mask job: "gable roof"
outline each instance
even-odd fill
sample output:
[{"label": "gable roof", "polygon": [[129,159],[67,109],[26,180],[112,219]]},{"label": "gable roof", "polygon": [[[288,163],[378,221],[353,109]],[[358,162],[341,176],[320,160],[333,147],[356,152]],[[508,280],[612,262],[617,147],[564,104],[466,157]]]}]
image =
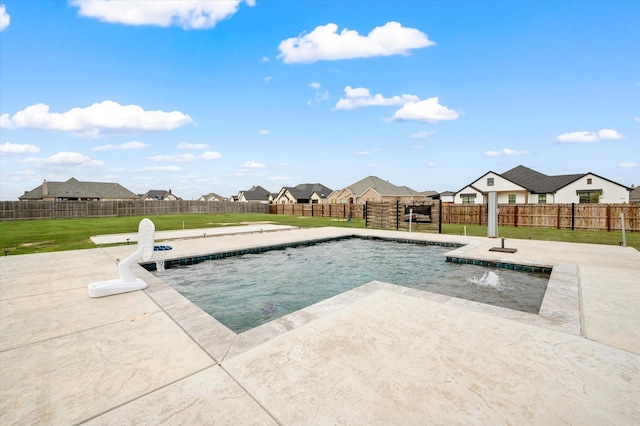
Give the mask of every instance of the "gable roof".
[{"label": "gable roof", "polygon": [[223,197],[215,193],[211,192],[210,193],[202,195],[200,198],[201,198],[204,200],[216,199],[221,200],[225,200],[226,198],[227,197]]},{"label": "gable roof", "polygon": [[369,176],[346,187],[349,189],[356,195],[361,195],[370,188],[374,190],[381,195],[399,196],[414,195],[419,195],[419,192],[412,189],[406,186],[397,186],[375,176]]},{"label": "gable roof", "polygon": [[553,193],[587,175],[591,175],[623,187],[629,190],[626,186],[622,185],[592,173],[573,174],[549,176],[543,174],[521,165],[520,165],[500,175],[504,178],[509,180],[523,187],[532,193]]},{"label": "gable roof", "polygon": [[325,198],[329,196],[333,191],[329,188],[319,183],[307,183],[303,184],[300,184],[294,187],[284,187],[294,198],[298,200],[303,199],[310,199],[314,192],[318,194],[320,197]]},{"label": "gable roof", "polygon": [[180,198],[171,193],[171,190],[168,191],[164,190],[149,190],[149,191],[141,196],[143,200],[148,198],[154,200],[163,200],[170,194],[177,198]]},{"label": "gable roof", "polygon": [[[87,182],[79,181],[73,177],[65,182],[44,181],[44,183],[30,191],[25,192],[19,199],[22,200],[40,200],[46,197],[59,198],[88,198],[131,199],[139,199],[139,196],[117,183],[101,182]],[[45,195],[43,189],[45,184],[47,189]]]},{"label": "gable roof", "polygon": [[241,191],[247,201],[268,201],[271,194],[267,190],[260,186],[253,186],[249,190]]},{"label": "gable roof", "polygon": [[501,174],[502,177],[525,188],[530,192],[535,193],[554,193],[559,189],[577,180],[585,175],[585,173],[579,174],[574,174],[550,176],[541,173],[521,165]]}]

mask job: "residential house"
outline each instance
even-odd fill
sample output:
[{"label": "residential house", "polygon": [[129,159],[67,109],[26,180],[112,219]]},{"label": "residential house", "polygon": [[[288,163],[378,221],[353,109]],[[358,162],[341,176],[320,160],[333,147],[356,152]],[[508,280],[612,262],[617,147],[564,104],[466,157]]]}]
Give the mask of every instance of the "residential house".
[{"label": "residential house", "polygon": [[369,176],[340,190],[334,190],[328,198],[328,202],[333,203],[351,203],[380,202],[393,202],[397,201],[409,203],[426,200],[425,196],[414,190],[406,186],[397,186],[375,176]]},{"label": "residential house", "polygon": [[271,203],[273,199],[273,194],[272,194],[261,186],[253,186],[249,190],[239,191],[238,196],[238,202],[250,202]]},{"label": "residential house", "polygon": [[632,184],[631,189],[629,196],[629,202],[633,204],[637,204],[640,203],[640,186],[635,186],[635,188]]},{"label": "residential house", "polygon": [[573,174],[549,176],[520,165],[501,174],[490,171],[463,188],[455,194],[455,203],[462,204],[486,204],[488,192],[498,192],[498,203],[507,204],[517,204],[596,203],[628,203],[630,188],[592,173]]},{"label": "residential house", "polygon": [[205,194],[199,197],[197,201],[227,201],[228,199],[217,194],[210,192],[212,193]]},{"label": "residential house", "polygon": [[25,191],[24,195],[18,197],[20,201],[126,201],[136,201],[141,198],[136,194],[117,183],[99,182],[87,182],[79,181],[73,177],[64,182],[57,182],[44,180],[42,184],[30,191]]},{"label": "residential house", "polygon": [[144,201],[172,201],[179,200],[182,198],[175,196],[172,192],[170,188],[168,191],[164,190],[150,190],[146,193],[140,196],[140,199]]},{"label": "residential house", "polygon": [[445,191],[439,194],[439,199],[444,203],[454,203],[456,192],[452,191]]},{"label": "residential house", "polygon": [[332,192],[330,188],[318,183],[307,183],[303,184],[300,184],[294,187],[283,187],[274,198],[273,203],[276,204],[309,204],[324,203]]}]

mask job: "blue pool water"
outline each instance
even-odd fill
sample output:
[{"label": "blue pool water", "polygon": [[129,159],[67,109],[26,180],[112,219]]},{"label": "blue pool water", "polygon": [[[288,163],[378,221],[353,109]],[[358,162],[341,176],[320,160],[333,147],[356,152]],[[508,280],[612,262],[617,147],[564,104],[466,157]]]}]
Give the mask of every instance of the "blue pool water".
[{"label": "blue pool water", "polygon": [[352,238],[301,247],[283,249],[206,261],[191,266],[174,266],[161,273],[155,272],[167,283],[198,306],[237,333],[242,332],[371,281],[376,280],[532,313],[538,313],[549,278],[548,274],[516,271],[512,270],[446,262],[444,254],[453,250],[449,247],[404,243],[392,241]]}]

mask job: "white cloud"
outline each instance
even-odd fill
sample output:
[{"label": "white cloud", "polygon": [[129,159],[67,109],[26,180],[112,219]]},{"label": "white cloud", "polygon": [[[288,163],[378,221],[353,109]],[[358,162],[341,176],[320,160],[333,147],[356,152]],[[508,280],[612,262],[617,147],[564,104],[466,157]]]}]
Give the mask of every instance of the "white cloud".
[{"label": "white cloud", "polygon": [[205,160],[216,160],[221,158],[223,156],[218,152],[210,151],[206,151],[201,154],[200,154],[198,158]]},{"label": "white cloud", "polygon": [[366,151],[358,151],[353,153],[356,155],[359,156],[369,156],[370,154],[370,152]]},{"label": "white cloud", "polygon": [[98,151],[119,150],[128,150],[141,149],[151,146],[139,141],[131,141],[118,145],[107,145],[95,147],[90,150],[94,151]]},{"label": "white cloud", "polygon": [[10,16],[6,11],[5,5],[3,4],[1,5],[0,6],[0,31],[3,31],[10,26]]},{"label": "white cloud", "polygon": [[399,22],[389,22],[382,26],[374,28],[368,35],[362,36],[356,31],[345,29],[338,33],[338,26],[333,23],[316,27],[312,32],[284,40],[279,45],[280,53],[277,58],[283,58],[284,63],[311,63],[320,60],[333,60],[396,55],[408,55],[409,50],[431,46],[435,44],[433,41],[429,40],[426,34],[416,29],[403,27]]},{"label": "white cloud", "polygon": [[602,140],[618,140],[623,139],[623,135],[622,135],[615,130],[611,129],[602,129],[597,132],[597,134],[599,139]]},{"label": "white cloud", "polygon": [[640,123],[640,117],[636,117],[635,116],[634,121]]},{"label": "white cloud", "polygon": [[529,153],[526,151],[521,151],[505,148],[504,149],[497,151],[487,151],[483,154],[486,156],[513,156],[522,155],[526,155]]},{"label": "white cloud", "polygon": [[625,137],[619,133],[615,130],[611,129],[602,129],[596,132],[581,131],[562,134],[556,137],[556,141],[561,142],[576,142],[578,143],[595,142],[602,140],[617,140],[622,139]]},{"label": "white cloud", "polygon": [[410,136],[411,139],[418,139],[427,138],[428,136],[437,133],[434,131],[417,131],[419,132],[412,133]]},{"label": "white cloud", "polygon": [[323,86],[318,82],[313,82],[309,84],[309,88],[310,87],[317,90],[321,88]]},{"label": "white cloud", "polygon": [[271,81],[272,80],[272,76],[268,76],[264,78],[264,81],[267,83]]},{"label": "white cloud", "polygon": [[263,56],[262,58],[262,62],[269,62],[270,60],[270,58],[266,56]]},{"label": "white cloud", "polygon": [[109,134],[161,131],[168,131],[193,122],[192,118],[178,111],[166,112],[160,110],[148,111],[137,105],[128,105],[124,106],[109,100],[83,108],[74,108],[63,113],[50,113],[48,105],[42,103],[29,106],[9,117],[9,114],[3,114],[0,118],[0,126],[7,128],[26,128],[33,129],[71,132],[79,136],[95,138]]},{"label": "white cloud", "polygon": [[267,130],[263,130],[265,129],[261,130],[257,133],[260,135],[268,135],[271,133]]},{"label": "white cloud", "polygon": [[13,125],[11,121],[10,115],[7,113],[3,113],[5,114],[0,115],[0,128],[11,128]]},{"label": "white cloud", "polygon": [[14,144],[8,141],[0,145],[0,153],[7,154],[30,154],[39,152],[40,150],[39,148],[33,145],[27,144]]},{"label": "white cloud", "polygon": [[251,161],[247,161],[240,167],[245,168],[262,168],[266,167],[265,164],[259,162]]},{"label": "white cloud", "polygon": [[323,91],[325,92],[317,92],[315,95],[315,102],[320,102],[329,100],[329,92],[327,91]]},{"label": "white cloud", "polygon": [[179,154],[175,155],[157,155],[149,158],[150,160],[158,162],[179,162],[177,163],[184,162],[190,162],[195,160],[197,158],[192,154]]},{"label": "white cloud", "polygon": [[[186,30],[191,29],[206,29],[214,27],[218,22],[231,16],[236,13],[242,0],[213,1],[209,0],[175,0],[153,1],[119,0],[121,1],[101,0],[84,1],[80,0],[70,0],[71,5],[78,6],[80,15],[92,18],[96,18],[103,22],[131,25],[153,25],[163,27],[174,25],[178,26]],[[255,0],[244,1],[250,6],[255,5]]]},{"label": "white cloud", "polygon": [[434,122],[448,120],[454,120],[459,117],[459,113],[442,105],[440,106],[438,97],[433,97],[425,100],[414,102],[409,102],[403,105],[399,110],[395,112],[392,118],[393,121],[413,121]]},{"label": "white cloud", "polygon": [[[417,96],[410,94],[397,95],[390,98],[385,98],[382,94],[371,95],[369,89],[361,87],[353,88],[347,85],[344,90],[346,98],[341,98],[336,104],[335,109],[340,110],[348,110],[360,107],[377,106],[388,106],[401,105],[401,108],[396,111],[391,119],[393,121],[412,121],[433,122],[447,120],[454,120],[458,118],[459,113],[440,104],[438,97],[434,97],[422,100]],[[419,132],[415,135],[423,134]],[[418,137],[427,137],[425,136],[415,136]]]},{"label": "white cloud", "polygon": [[182,142],[178,144],[177,148],[183,150],[200,150],[207,149],[209,145],[205,144],[194,144]]},{"label": "white cloud", "polygon": [[98,167],[103,165],[104,161],[94,160],[82,154],[75,152],[60,152],[44,159],[30,157],[23,162],[39,165],[46,165],[62,167],[66,168],[71,167]]},{"label": "white cloud", "polygon": [[426,166],[429,168],[432,168],[437,167],[437,163],[432,161],[428,162],[427,162]]},{"label": "white cloud", "polygon": [[177,172],[182,171],[182,168],[181,168],[177,166],[153,166],[149,167],[145,167],[140,169],[134,170],[134,172]]},{"label": "white cloud", "polygon": [[420,101],[419,97],[414,95],[406,94],[399,96],[394,96],[390,98],[385,98],[382,94],[371,95],[369,89],[360,87],[358,88],[353,88],[350,86],[346,86],[344,90],[346,98],[340,98],[336,104],[335,109],[340,110],[349,110],[360,107],[375,106],[382,106],[403,105],[408,102],[416,102]]},{"label": "white cloud", "polygon": [[621,163],[617,166],[620,168],[635,168],[638,166],[637,163],[633,162],[624,162],[626,163]]}]

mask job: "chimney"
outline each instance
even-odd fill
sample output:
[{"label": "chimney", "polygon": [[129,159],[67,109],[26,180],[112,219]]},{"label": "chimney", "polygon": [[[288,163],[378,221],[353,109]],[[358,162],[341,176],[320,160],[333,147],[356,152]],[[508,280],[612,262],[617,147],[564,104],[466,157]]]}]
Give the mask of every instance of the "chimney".
[{"label": "chimney", "polygon": [[43,182],[42,189],[42,196],[44,197],[48,196],[48,184],[46,180],[46,178]]}]

